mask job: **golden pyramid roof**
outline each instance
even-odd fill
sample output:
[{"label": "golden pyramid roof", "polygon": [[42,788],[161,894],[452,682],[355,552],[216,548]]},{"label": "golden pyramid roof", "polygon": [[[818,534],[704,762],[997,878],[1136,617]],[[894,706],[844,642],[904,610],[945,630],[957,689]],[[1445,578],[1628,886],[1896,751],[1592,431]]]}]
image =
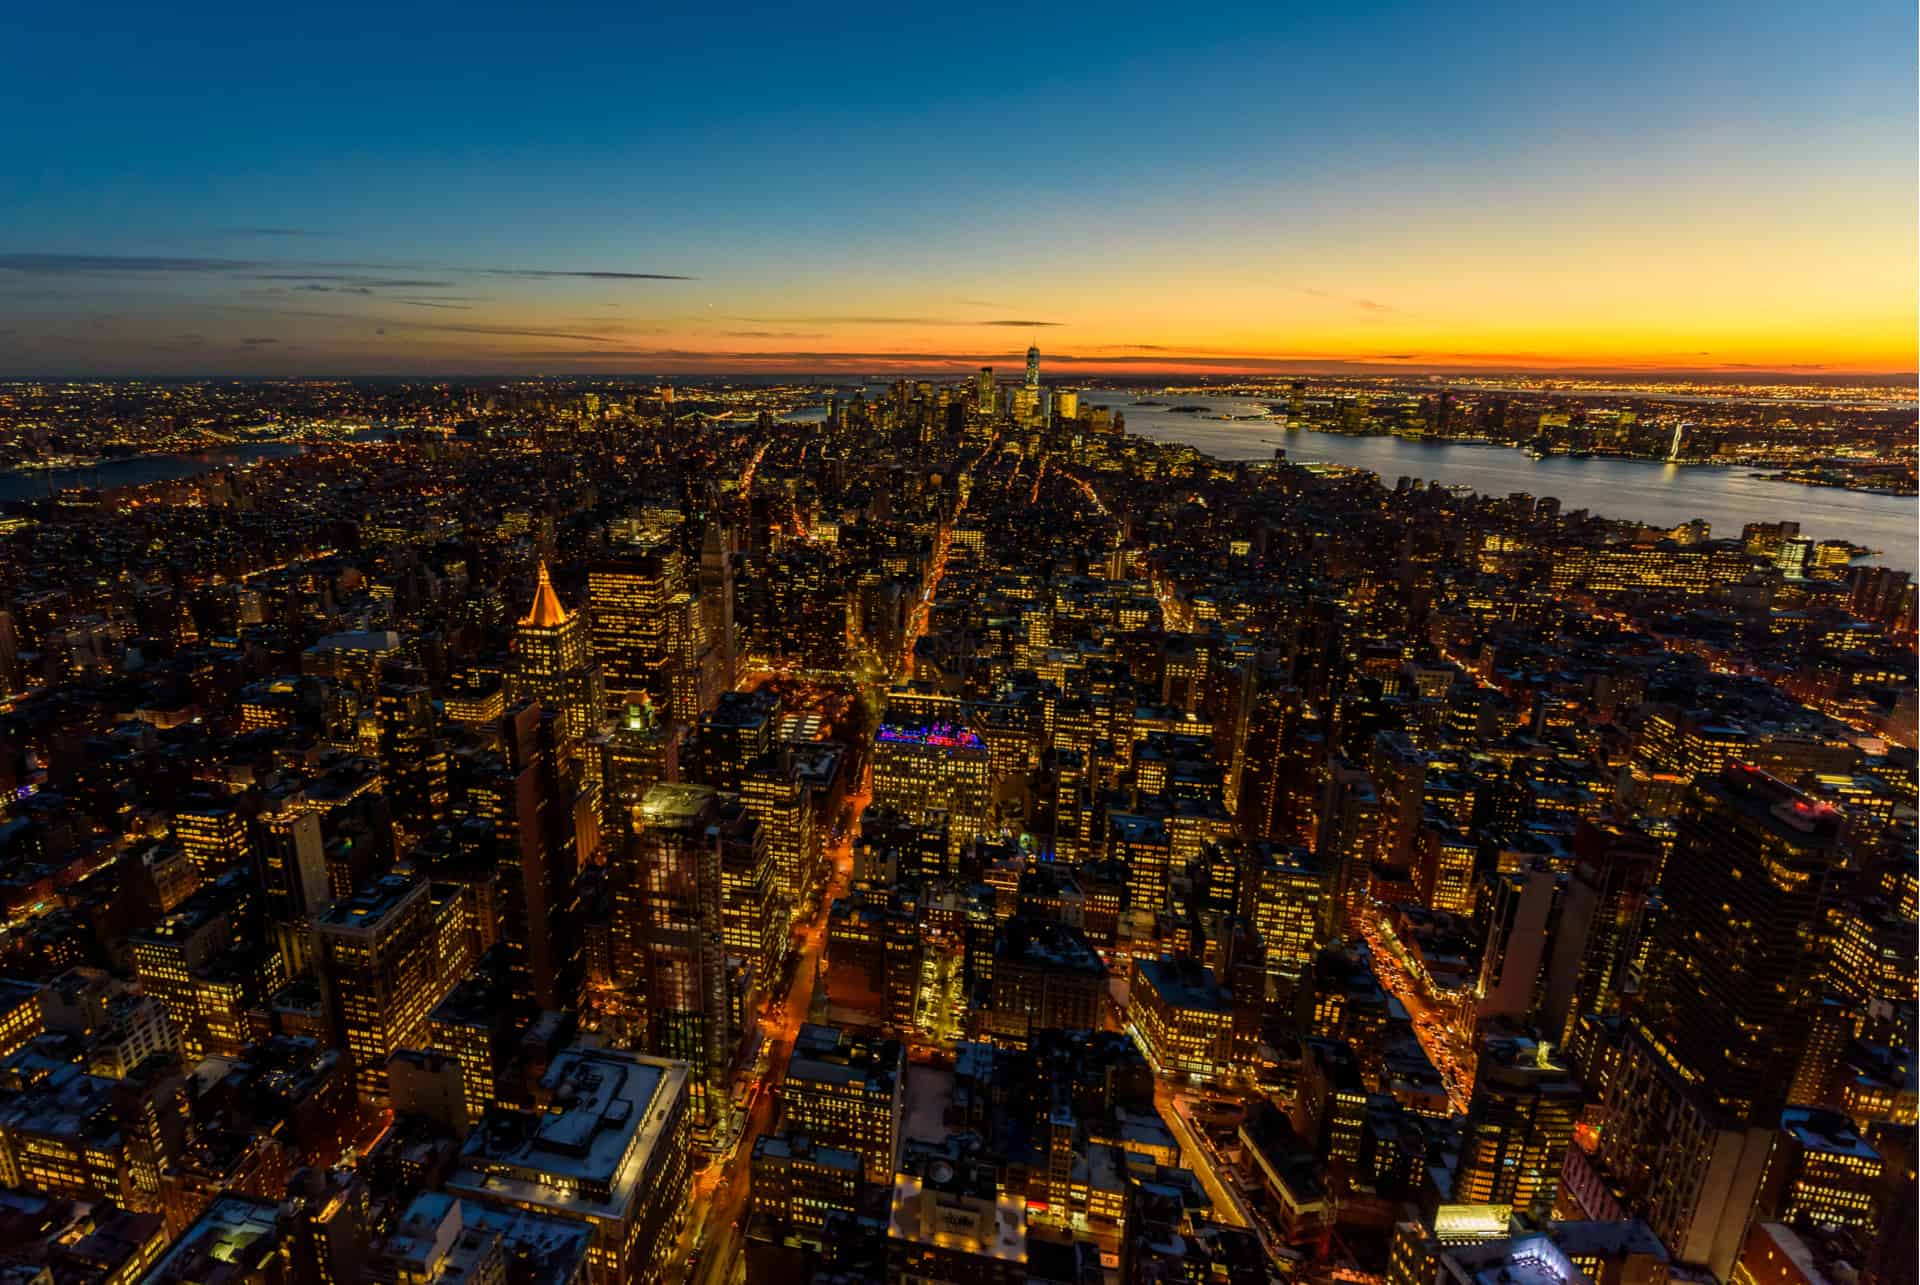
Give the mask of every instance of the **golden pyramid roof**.
[{"label": "golden pyramid roof", "polygon": [[554,628],[566,622],[571,616],[561,603],[552,585],[548,568],[543,558],[539,566],[536,592],[529,613],[521,619],[521,625],[543,628]]}]

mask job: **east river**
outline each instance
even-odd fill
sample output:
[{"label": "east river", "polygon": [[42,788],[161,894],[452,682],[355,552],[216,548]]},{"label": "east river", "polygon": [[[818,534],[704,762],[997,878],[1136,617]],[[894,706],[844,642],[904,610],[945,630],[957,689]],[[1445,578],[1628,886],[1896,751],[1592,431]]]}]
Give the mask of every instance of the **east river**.
[{"label": "east river", "polygon": [[177,480],[222,468],[237,468],[259,460],[296,455],[305,452],[306,446],[297,442],[262,441],[184,453],[153,454],[107,459],[94,466],[0,472],[0,502],[45,499],[61,491],[82,488],[99,490]]}]

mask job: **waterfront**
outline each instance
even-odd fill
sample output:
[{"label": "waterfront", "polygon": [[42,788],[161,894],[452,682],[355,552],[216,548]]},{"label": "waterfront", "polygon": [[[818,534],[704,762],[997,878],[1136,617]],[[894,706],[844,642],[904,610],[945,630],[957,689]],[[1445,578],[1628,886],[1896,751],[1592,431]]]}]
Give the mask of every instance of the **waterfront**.
[{"label": "waterfront", "polygon": [[[1185,443],[1224,460],[1270,460],[1277,445],[1291,462],[1336,464],[1371,470],[1390,486],[1402,475],[1497,495],[1519,492],[1557,497],[1565,510],[1585,509],[1609,517],[1671,527],[1697,517],[1708,521],[1715,536],[1735,537],[1746,523],[1795,519],[1811,539],[1848,539],[1879,551],[1870,561],[1908,570],[1920,569],[1920,502],[1913,498],[1765,480],[1742,468],[1668,465],[1650,461],[1552,456],[1538,460],[1517,449],[1466,442],[1426,442],[1387,436],[1359,436],[1290,429],[1268,419],[1215,419],[1263,414],[1267,404],[1247,398],[1181,396],[1176,404],[1205,406],[1204,413],[1175,413],[1170,405],[1140,406],[1133,392],[1090,391],[1084,400],[1124,412],[1128,432],[1157,440]],[[71,487],[101,489],[179,479],[207,471],[301,453],[307,447],[295,442],[255,442],[192,453],[160,454],[108,460],[90,468],[0,472],[0,502],[41,499]],[[812,407],[788,418],[818,422],[824,411]]]},{"label": "waterfront", "polygon": [[1584,509],[1609,517],[1671,527],[1697,517],[1708,521],[1716,537],[1737,537],[1747,522],[1799,520],[1803,534],[1814,539],[1845,539],[1881,551],[1869,561],[1908,570],[1918,569],[1920,502],[1915,498],[1763,480],[1744,468],[1669,465],[1651,461],[1553,456],[1537,460],[1513,448],[1473,443],[1416,441],[1389,436],[1358,436],[1290,429],[1269,420],[1220,420],[1213,415],[1259,415],[1267,404],[1252,399],[1181,396],[1176,404],[1206,406],[1205,413],[1177,413],[1168,406],[1139,406],[1130,392],[1088,392],[1083,402],[1124,411],[1127,432],[1158,440],[1185,443],[1224,460],[1269,460],[1278,446],[1290,462],[1338,464],[1372,470],[1390,487],[1401,475],[1449,485],[1464,484],[1483,494],[1502,495],[1518,492],[1557,497],[1566,511]]},{"label": "waterfront", "polygon": [[61,491],[82,488],[99,490],[177,480],[221,468],[241,467],[263,459],[278,458],[299,454],[308,448],[299,442],[261,441],[194,452],[141,455],[106,460],[89,467],[8,471],[0,474],[0,502],[45,499]]}]

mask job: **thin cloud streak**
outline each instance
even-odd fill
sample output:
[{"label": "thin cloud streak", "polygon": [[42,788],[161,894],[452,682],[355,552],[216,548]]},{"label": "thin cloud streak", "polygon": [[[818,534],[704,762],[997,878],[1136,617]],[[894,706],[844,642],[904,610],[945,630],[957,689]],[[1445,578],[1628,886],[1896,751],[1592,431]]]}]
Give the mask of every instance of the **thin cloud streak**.
[{"label": "thin cloud streak", "polygon": [[[465,275],[543,280],[572,279],[615,281],[690,281],[698,278],[683,274],[602,269],[557,270],[510,267],[433,267],[421,264],[277,261],[194,256],[151,256],[25,252],[0,253],[0,271],[42,276],[100,275],[255,275],[268,280],[335,280],[334,271],[439,271]],[[396,284],[414,288],[451,283],[407,280]]]}]

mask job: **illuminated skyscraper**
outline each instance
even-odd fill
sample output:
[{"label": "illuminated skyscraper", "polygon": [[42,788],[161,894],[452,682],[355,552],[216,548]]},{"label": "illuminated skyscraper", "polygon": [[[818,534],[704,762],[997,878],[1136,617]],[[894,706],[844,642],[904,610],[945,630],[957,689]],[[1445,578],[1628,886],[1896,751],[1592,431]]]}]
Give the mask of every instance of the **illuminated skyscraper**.
[{"label": "illuminated skyscraper", "polygon": [[605,700],[601,671],[594,660],[584,616],[564,609],[552,585],[545,561],[540,565],[534,602],[515,633],[516,684],[520,695],[536,697],[544,705],[561,713],[565,734],[576,742],[584,739],[598,723]]},{"label": "illuminated skyscraper", "polygon": [[723,1125],[729,1104],[728,1073],[733,1058],[721,847],[715,825],[719,815],[719,795],[709,787],[693,785],[655,785],[642,803],[640,828],[630,841],[616,885],[614,974],[618,984],[636,990],[644,999],[647,1051],[689,1063],[694,1127],[699,1137],[708,1138]]},{"label": "illuminated skyscraper", "polygon": [[362,1102],[382,1106],[387,1096],[387,1059],[396,1049],[422,1046],[429,1014],[457,978],[441,978],[429,884],[395,873],[384,877],[316,919],[319,972],[332,1020],[351,1061]]},{"label": "illuminated skyscraper", "polygon": [[1552,1210],[1567,1149],[1584,1100],[1580,1086],[1551,1056],[1552,1046],[1522,1039],[1494,1040],[1482,1051],[1462,1136],[1460,1159],[1454,1178],[1453,1201],[1462,1204],[1498,1204],[1546,1218]]},{"label": "illuminated skyscraper", "polygon": [[636,702],[644,695],[664,704],[670,699],[673,653],[670,602],[687,588],[685,559],[680,550],[665,540],[654,543],[622,545],[588,569],[588,586],[593,656],[603,668],[606,691],[615,701]]},{"label": "illuminated skyscraper", "polygon": [[1039,385],[1039,374],[1040,352],[1036,345],[1029,348],[1026,356],[1025,379],[1024,383],[1026,388],[1038,391]]},{"label": "illuminated skyscraper", "polygon": [[435,734],[435,716],[429,688],[419,684],[382,682],[374,704],[379,734],[379,756],[397,826],[403,830],[408,847],[445,821],[449,799],[446,745]]},{"label": "illuminated skyscraper", "polygon": [[566,1008],[577,1002],[582,968],[574,896],[582,830],[592,803],[580,793],[559,715],[532,702],[520,702],[500,721],[497,732],[505,750],[504,763],[475,786],[493,820],[502,934],[507,949],[512,993],[521,1006],[532,1009]]},{"label": "illuminated skyscraper", "polygon": [[996,412],[996,388],[992,366],[984,366],[979,369],[975,379],[976,407],[980,414],[991,415]]},{"label": "illuminated skyscraper", "polygon": [[1815,1002],[1823,954],[1822,925],[1846,861],[1841,814],[1756,769],[1734,766],[1693,786],[1661,884],[1667,906],[1655,930],[1642,997],[1607,1085],[1600,1159],[1680,1261],[1705,1265],[1725,1279],[1738,1254]]},{"label": "illuminated skyscraper", "polygon": [[992,783],[988,748],[978,735],[963,725],[935,724],[882,724],[877,734],[873,751],[873,803],[897,809],[915,821],[925,820],[933,811],[944,811],[950,820],[950,852],[958,853],[985,824]]},{"label": "illuminated skyscraper", "polygon": [[183,808],[175,814],[173,825],[175,838],[200,872],[202,880],[212,880],[246,859],[250,851],[245,817],[225,803],[210,802]]},{"label": "illuminated skyscraper", "polygon": [[716,522],[709,525],[703,537],[700,566],[700,595],[703,605],[707,636],[715,652],[719,670],[719,690],[732,690],[736,677],[736,646],[734,616],[734,590],[730,544],[725,527]]}]

